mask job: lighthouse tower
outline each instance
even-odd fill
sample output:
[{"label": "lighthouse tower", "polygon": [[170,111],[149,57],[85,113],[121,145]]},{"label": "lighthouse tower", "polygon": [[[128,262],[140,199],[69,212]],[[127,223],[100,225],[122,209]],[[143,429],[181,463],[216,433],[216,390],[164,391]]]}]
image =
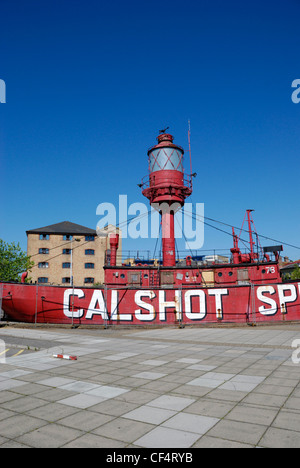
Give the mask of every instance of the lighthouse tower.
[{"label": "lighthouse tower", "polygon": [[148,150],[149,174],[146,183],[142,184],[143,190],[143,195],[149,199],[151,205],[158,209],[161,215],[162,231],[163,266],[168,267],[172,267],[176,265],[175,249],[175,239],[174,220],[175,212],[183,206],[186,198],[190,196],[192,192],[191,176],[185,179],[183,166],[184,154],[184,149],[173,143],[173,136],[162,131],[157,138],[158,144]]}]

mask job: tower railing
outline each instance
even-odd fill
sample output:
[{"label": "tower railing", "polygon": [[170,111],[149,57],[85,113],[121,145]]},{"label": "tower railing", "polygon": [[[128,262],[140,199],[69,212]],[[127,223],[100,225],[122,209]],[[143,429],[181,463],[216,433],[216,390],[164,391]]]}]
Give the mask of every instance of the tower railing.
[{"label": "tower railing", "polygon": [[[148,174],[147,176],[143,177],[143,178],[140,185],[139,185],[142,190],[152,187],[153,188],[156,186],[152,184],[150,184],[150,178]],[[192,175],[184,175],[183,178],[183,185],[189,189],[192,189],[193,185],[192,184]]]}]

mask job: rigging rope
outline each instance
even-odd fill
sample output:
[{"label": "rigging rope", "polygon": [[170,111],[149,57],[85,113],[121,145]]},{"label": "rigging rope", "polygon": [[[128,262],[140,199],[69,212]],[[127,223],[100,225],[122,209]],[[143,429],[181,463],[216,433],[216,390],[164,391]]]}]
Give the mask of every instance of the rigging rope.
[{"label": "rigging rope", "polygon": [[[196,214],[185,209],[184,212],[185,214],[193,219],[197,220],[210,227],[218,231],[228,235],[232,238],[232,234],[207,222],[207,220],[225,226],[236,229],[249,234],[249,231],[246,229],[241,229],[237,227],[224,222],[207,217]],[[133,220],[138,221],[151,214],[152,209],[148,209],[147,213],[143,213],[137,216],[134,216],[116,225],[116,228],[123,229],[121,228],[130,224]],[[260,237],[284,245],[288,246],[295,249],[300,250],[300,247],[289,243],[278,240],[265,236],[261,234],[256,234]],[[53,247],[48,251],[67,246],[65,245],[70,245],[71,241],[69,241],[58,246]],[[90,241],[87,241],[72,248],[73,251],[90,243]],[[48,259],[47,260],[48,262],[60,256],[64,255],[63,252]],[[249,240],[244,239],[240,238],[243,243],[249,244]],[[41,254],[38,253],[31,256],[31,258]],[[155,253],[157,247],[158,239],[155,248]],[[97,239],[102,238],[98,236],[94,238]],[[33,268],[39,266],[37,264],[32,267]],[[192,254],[192,251],[189,247],[189,249]],[[160,228],[161,230],[161,223]]]}]

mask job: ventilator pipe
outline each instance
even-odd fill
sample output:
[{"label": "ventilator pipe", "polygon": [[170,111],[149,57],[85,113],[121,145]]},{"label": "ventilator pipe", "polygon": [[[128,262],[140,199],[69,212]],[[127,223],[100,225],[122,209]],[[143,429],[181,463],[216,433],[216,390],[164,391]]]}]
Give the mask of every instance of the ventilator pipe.
[{"label": "ventilator pipe", "polygon": [[23,274],[22,272],[21,279],[21,283],[25,283],[25,281],[28,275],[28,272],[24,272]]},{"label": "ventilator pipe", "polygon": [[116,260],[117,252],[119,244],[119,234],[110,234],[110,241],[111,255],[110,266],[116,266]]}]

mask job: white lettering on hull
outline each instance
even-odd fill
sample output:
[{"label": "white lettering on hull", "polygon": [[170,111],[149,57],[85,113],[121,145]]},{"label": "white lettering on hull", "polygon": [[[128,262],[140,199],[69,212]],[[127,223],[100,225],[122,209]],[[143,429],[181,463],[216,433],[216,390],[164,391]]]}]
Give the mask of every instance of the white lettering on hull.
[{"label": "white lettering on hull", "polygon": [[173,309],[173,310],[176,314],[176,319],[178,320],[181,318],[182,308],[181,291],[175,290],[175,297],[174,301],[166,301],[165,296],[166,294],[164,290],[160,290],[159,293],[159,317],[160,321],[165,322],[166,320],[166,309],[169,308]]},{"label": "white lettering on hull", "polygon": [[74,302],[74,297],[76,296],[81,299],[85,297],[85,295],[83,291],[79,289],[67,289],[64,293],[64,295],[63,310],[66,317],[71,318],[79,319],[83,317],[84,315],[84,309],[82,309],[74,310],[74,306],[72,306],[73,300]]},{"label": "white lettering on hull", "polygon": [[216,314],[217,318],[222,320],[223,318],[223,309],[222,296],[224,295],[228,295],[229,292],[228,289],[219,289],[221,290],[210,289],[208,292],[209,295],[214,295],[215,297],[216,310]]},{"label": "white lettering on hull", "polygon": [[[281,311],[284,314],[288,313],[287,312],[287,308],[286,304],[295,302],[297,299],[297,290],[295,286],[293,285],[278,285],[279,303],[280,303]],[[290,295],[286,296],[284,291],[289,291]]]},{"label": "white lettering on hull", "polygon": [[89,307],[86,314],[86,319],[91,320],[93,319],[94,315],[101,315],[102,319],[104,320],[108,320],[108,316],[107,309],[103,295],[101,290],[94,290],[92,298]]},{"label": "white lettering on hull", "polygon": [[[187,319],[193,321],[202,321],[209,315],[218,319],[226,319],[226,314],[230,314],[231,320],[235,310],[233,304],[238,304],[239,309],[245,309],[251,302],[247,302],[245,293],[245,301],[234,288],[214,289],[173,290],[172,296],[168,290],[160,290],[156,291],[150,290],[108,290],[106,295],[102,290],[93,290],[92,296],[88,306],[85,302],[87,301],[86,294],[82,289],[68,289],[64,290],[63,312],[66,317],[76,319],[84,319],[92,321],[96,316],[104,320],[133,322],[133,320],[144,322],[152,322],[158,318],[160,322],[168,322],[168,317],[172,316],[171,321]],[[300,296],[300,283],[296,284],[286,284],[258,286],[256,290],[256,297],[258,301],[256,312],[264,316],[274,316],[279,312],[286,313],[291,310]],[[167,291],[173,300],[167,299]],[[224,305],[224,296],[228,297]]]},{"label": "white lettering on hull", "polygon": [[[257,288],[257,299],[270,307],[266,308],[265,305],[260,306],[258,310],[262,315],[267,316],[273,316],[277,314],[279,309],[283,314],[287,314],[287,304],[290,303],[291,304],[297,301],[298,297],[297,290],[296,286],[292,284],[281,284],[277,286],[277,292],[274,286],[262,286]],[[274,297],[274,299],[270,297],[266,296],[266,293]],[[300,283],[298,283],[299,294],[300,292]],[[287,292],[291,293],[286,295],[286,291]],[[275,298],[279,300],[276,302]]]},{"label": "white lettering on hull", "polygon": [[142,321],[151,321],[155,320],[156,316],[155,310],[154,306],[143,301],[142,298],[148,297],[152,301],[156,296],[154,292],[149,290],[144,290],[146,291],[137,291],[135,294],[135,304],[140,307],[149,312],[145,314],[141,309],[136,309],[135,312],[135,316],[137,320]]},{"label": "white lettering on hull", "polygon": [[[193,320],[203,320],[206,316],[207,312],[206,307],[206,298],[205,291],[201,290],[190,290],[185,293],[185,314],[188,319]],[[198,297],[199,299],[199,312],[192,312],[192,298],[194,297]]]},{"label": "white lettering on hull", "polygon": [[267,316],[271,316],[276,314],[278,310],[277,302],[273,299],[265,296],[264,293],[268,293],[273,296],[276,292],[275,288],[272,286],[262,286],[257,288],[257,298],[262,302],[269,305],[271,307],[267,308],[264,306],[260,306],[258,310],[263,315]]}]

